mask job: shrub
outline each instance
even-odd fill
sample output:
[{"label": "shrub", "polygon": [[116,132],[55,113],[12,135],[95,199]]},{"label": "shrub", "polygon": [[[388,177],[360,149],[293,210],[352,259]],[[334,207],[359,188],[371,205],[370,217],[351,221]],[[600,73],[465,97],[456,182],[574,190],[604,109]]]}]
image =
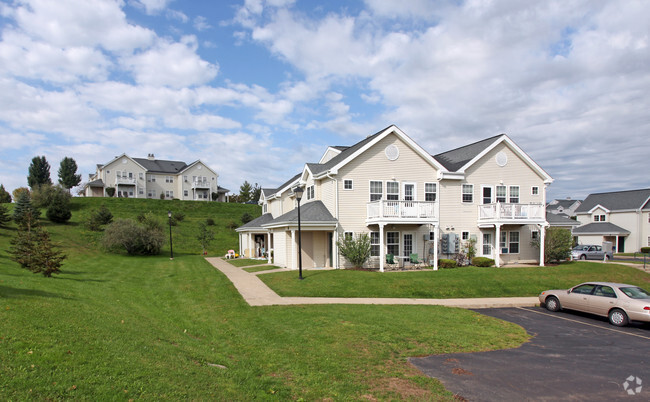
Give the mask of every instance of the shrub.
[{"label": "shrub", "polygon": [[363,266],[370,256],[371,248],[370,238],[368,234],[364,233],[355,237],[353,236],[344,236],[337,241],[337,245],[339,249],[340,254],[348,260],[355,268],[359,268]]},{"label": "shrub", "polygon": [[172,217],[174,219],[178,222],[182,222],[184,220],[185,216],[186,215],[182,212],[175,212]]},{"label": "shrub", "polygon": [[233,220],[231,220],[227,222],[226,226],[227,228],[233,230],[231,229],[235,229],[240,226]]},{"label": "shrub", "polygon": [[101,226],[106,225],[112,222],[113,216],[109,209],[105,205],[101,205],[100,208],[92,212],[88,218],[85,224],[88,229],[94,231],[98,231],[102,230]]},{"label": "shrub", "polygon": [[650,253],[650,247],[641,247],[640,251],[642,251],[640,252],[646,254]]},{"label": "shrub", "polygon": [[54,197],[55,193],[55,187],[49,184],[42,184],[44,185],[39,185],[32,188],[31,195],[32,205],[37,208],[47,208],[51,203]]},{"label": "shrub", "polygon": [[107,196],[109,197],[113,197],[115,195],[115,191],[116,191],[114,187],[106,187],[105,191]]},{"label": "shrub", "polygon": [[64,223],[68,221],[72,216],[71,212],[70,203],[70,195],[66,192],[60,193],[58,192],[54,194],[49,206],[48,207],[46,213],[47,218],[51,221],[57,223]]},{"label": "shrub", "polygon": [[15,201],[16,203],[22,193],[26,193],[27,195],[31,197],[31,193],[28,187],[20,187],[15,189],[12,191],[14,203]]},{"label": "shrub", "polygon": [[249,213],[247,212],[243,214],[241,218],[242,223],[245,224],[253,220],[254,219],[252,215]]},{"label": "shrub", "polygon": [[[545,262],[551,262],[555,261],[558,262],[566,260],[570,255],[573,244],[573,237],[571,234],[570,230],[557,227],[550,227],[546,229],[545,234],[544,256]],[[539,238],[531,242],[531,244],[539,249]]]},{"label": "shrub", "polygon": [[210,218],[207,218],[205,221],[206,225],[209,226],[214,226],[215,224],[215,223],[214,219]]},{"label": "shrub", "polygon": [[109,225],[106,229],[102,242],[103,246],[108,250],[114,252],[125,250],[129,255],[155,255],[160,253],[165,237],[162,224],[148,214],[141,223],[128,219],[119,219]]},{"label": "shrub", "polygon": [[439,259],[438,264],[439,267],[442,268],[456,268],[457,266],[457,264],[455,260],[447,259]]},{"label": "shrub", "polygon": [[494,266],[495,262],[495,260],[487,257],[474,257],[472,260],[472,265],[478,267],[490,267]]}]

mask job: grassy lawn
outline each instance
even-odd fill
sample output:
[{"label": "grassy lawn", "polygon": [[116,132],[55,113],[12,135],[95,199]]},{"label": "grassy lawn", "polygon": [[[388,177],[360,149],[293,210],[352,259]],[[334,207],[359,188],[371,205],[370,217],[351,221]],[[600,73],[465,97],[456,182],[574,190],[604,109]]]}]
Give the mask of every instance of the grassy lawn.
[{"label": "grassy lawn", "polygon": [[259,277],[281,296],[339,297],[387,297],[420,298],[461,298],[486,297],[537,296],[542,290],[567,288],[585,281],[608,281],[628,283],[650,290],[650,275],[634,268],[613,263],[606,264],[590,262],[572,262],[553,267],[499,268],[486,268],[468,267],[435,271],[383,273],[366,271],[344,270],[303,271],[304,281],[295,281],[295,272],[284,272],[264,274]]},{"label": "grassy lawn", "polygon": [[269,260],[260,260],[245,258],[240,258],[238,259],[228,259],[224,261],[226,261],[232,265],[237,267],[241,267],[267,264]]},{"label": "grassy lawn", "polygon": [[267,271],[268,270],[272,270],[280,268],[276,266],[270,265],[267,266],[261,266],[253,267],[243,268],[244,270],[251,273]]},{"label": "grassy lawn", "polygon": [[[171,262],[166,253],[156,257],[134,257],[106,254],[96,247],[99,234],[86,232],[79,220],[88,212],[87,204],[78,203],[70,225],[45,225],[68,256],[60,275],[49,279],[28,272],[9,259],[7,250],[16,228],[0,228],[0,400],[98,400],[163,399],[268,400],[453,399],[438,381],[425,377],[407,363],[407,357],[449,352],[480,351],[518,346],[529,337],[520,327],[469,311],[435,306],[294,306],[248,307],[228,279],[203,259],[190,236],[193,224],[216,212],[189,209],[185,220],[174,228],[175,259]],[[138,214],[135,207],[119,200],[108,207],[117,216]],[[170,201],[149,200],[136,207],[164,213]],[[227,233],[214,253],[219,255],[234,245]],[[242,210],[236,206],[227,213],[240,217]],[[217,208],[216,203],[206,203],[206,208]]]}]

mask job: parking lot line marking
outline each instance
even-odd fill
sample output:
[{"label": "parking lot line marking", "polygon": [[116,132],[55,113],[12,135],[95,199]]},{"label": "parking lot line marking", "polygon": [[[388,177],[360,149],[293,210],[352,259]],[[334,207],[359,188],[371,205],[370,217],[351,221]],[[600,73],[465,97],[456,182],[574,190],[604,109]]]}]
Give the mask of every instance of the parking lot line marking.
[{"label": "parking lot line marking", "polygon": [[521,307],[515,307],[518,309],[524,310],[551,317],[564,320],[582,324],[619,333],[627,335],[634,336],[641,338],[650,340],[650,337],[637,334],[631,333],[626,332],[612,328],[605,327],[581,321],[575,320],[568,318],[542,312]]}]

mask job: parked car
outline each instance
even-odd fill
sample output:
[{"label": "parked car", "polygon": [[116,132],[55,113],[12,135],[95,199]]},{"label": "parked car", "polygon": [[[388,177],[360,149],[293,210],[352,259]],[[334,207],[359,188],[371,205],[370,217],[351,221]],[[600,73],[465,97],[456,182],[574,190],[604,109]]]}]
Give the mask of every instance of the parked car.
[{"label": "parked car", "polygon": [[637,321],[650,322],[650,293],[637,286],[617,283],[601,282],[590,282],[581,284],[569,289],[543,291],[539,296],[540,302],[550,311],[556,312],[562,309],[567,309],[589,313],[609,318],[610,324],[617,326],[625,326],[631,321]]},{"label": "parked car", "polygon": [[574,260],[580,259],[581,260],[602,260],[606,257],[611,260],[613,257],[613,253],[610,251],[608,252],[604,250],[602,246],[598,245],[578,245],[572,249],[571,254],[571,258]]}]

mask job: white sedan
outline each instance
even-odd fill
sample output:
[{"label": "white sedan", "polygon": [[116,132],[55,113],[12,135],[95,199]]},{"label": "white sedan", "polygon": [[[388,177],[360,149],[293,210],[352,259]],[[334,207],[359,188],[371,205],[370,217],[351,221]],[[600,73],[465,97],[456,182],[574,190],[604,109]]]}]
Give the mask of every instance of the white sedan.
[{"label": "white sedan", "polygon": [[650,322],[650,293],[637,286],[617,283],[601,282],[590,282],[581,284],[569,289],[543,291],[539,296],[540,302],[550,311],[556,312],[562,309],[569,309],[607,317],[612,325],[619,326],[625,326],[631,321],[637,321]]}]

